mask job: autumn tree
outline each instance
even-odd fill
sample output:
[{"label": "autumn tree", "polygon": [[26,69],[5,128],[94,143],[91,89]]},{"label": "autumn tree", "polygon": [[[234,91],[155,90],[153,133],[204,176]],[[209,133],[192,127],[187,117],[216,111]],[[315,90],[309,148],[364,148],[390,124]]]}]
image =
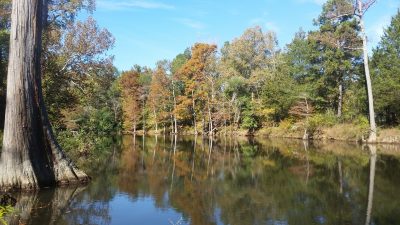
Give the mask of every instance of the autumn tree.
[{"label": "autumn tree", "polygon": [[216,47],[217,46],[208,44],[200,43],[196,43],[192,48],[192,57],[182,66],[178,72],[178,77],[183,81],[184,87],[184,95],[180,96],[178,101],[179,103],[176,109],[179,113],[182,119],[191,118],[193,122],[194,129],[194,133],[197,134],[198,132],[197,122],[198,118],[198,114],[202,112],[202,108],[205,106],[206,100],[206,94],[204,90],[204,86],[207,78],[205,73],[207,65],[208,60],[214,53],[215,55]]},{"label": "autumn tree", "polygon": [[138,124],[140,120],[141,111],[140,94],[139,90],[140,88],[139,81],[140,71],[133,69],[133,70],[121,73],[120,83],[122,95],[123,122],[123,126],[125,130],[130,131],[136,133]]},{"label": "autumn tree", "polygon": [[55,139],[48,117],[42,94],[41,67],[42,32],[47,16],[47,1],[13,0],[12,4],[10,50],[7,85],[7,96],[6,115],[3,144],[0,162],[0,185],[2,190],[13,189],[36,189],[51,185],[88,181],[88,176],[74,166],[72,162],[68,159]]},{"label": "autumn tree", "polygon": [[183,92],[183,83],[179,80],[179,76],[178,72],[182,67],[191,57],[191,51],[189,48],[184,51],[184,53],[179,54],[172,60],[170,68],[171,70],[170,81],[171,79],[171,88],[170,92],[172,93],[171,99],[172,97],[172,105],[171,116],[172,124],[171,122],[172,128],[172,133],[174,134],[178,134],[178,118],[177,99],[179,95]]},{"label": "autumn tree", "polygon": [[170,104],[168,96],[170,95],[170,81],[167,76],[163,63],[158,63],[157,67],[152,76],[147,104],[151,111],[154,120],[156,133],[158,133],[159,125],[161,123],[165,126],[168,119],[169,114],[167,110]]}]

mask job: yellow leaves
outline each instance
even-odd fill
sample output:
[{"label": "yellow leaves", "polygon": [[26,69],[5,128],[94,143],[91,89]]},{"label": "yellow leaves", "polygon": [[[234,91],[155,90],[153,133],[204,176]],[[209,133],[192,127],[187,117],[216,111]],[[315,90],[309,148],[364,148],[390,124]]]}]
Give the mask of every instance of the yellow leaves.
[{"label": "yellow leaves", "polygon": [[265,117],[267,118],[269,117],[275,113],[275,109],[271,108],[264,108],[262,109],[261,109],[257,111],[257,115],[261,117]]},{"label": "yellow leaves", "polygon": [[121,74],[120,83],[121,88],[122,96],[121,95],[122,101],[123,119],[124,125],[124,129],[129,130],[136,124],[140,116],[141,111],[140,104],[140,90],[139,92],[140,87],[138,81],[139,77],[139,73],[135,71],[128,71]]},{"label": "yellow leaves", "polygon": [[263,159],[262,164],[266,167],[276,167],[276,162],[272,160],[268,159]]}]

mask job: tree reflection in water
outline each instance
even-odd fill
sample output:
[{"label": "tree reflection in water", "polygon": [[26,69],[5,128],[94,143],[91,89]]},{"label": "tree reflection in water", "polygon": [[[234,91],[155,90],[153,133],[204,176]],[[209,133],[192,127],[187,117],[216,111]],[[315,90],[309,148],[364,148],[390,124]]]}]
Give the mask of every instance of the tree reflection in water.
[{"label": "tree reflection in water", "polygon": [[[377,149],[384,154],[372,154],[359,146],[340,143],[309,143],[301,141],[275,140],[250,140],[234,138],[209,139],[201,136],[195,137],[161,136],[157,137],[124,137],[120,150],[113,153],[114,163],[108,162],[104,169],[99,171],[92,183],[83,190],[58,189],[30,197],[20,197],[21,212],[19,218],[29,224],[168,224],[172,221],[179,221],[183,224],[201,225],[216,224],[248,225],[255,224],[400,224],[399,197],[400,174],[396,173],[400,168],[400,155],[391,150]],[[41,209],[36,208],[46,204],[50,205]]]}]

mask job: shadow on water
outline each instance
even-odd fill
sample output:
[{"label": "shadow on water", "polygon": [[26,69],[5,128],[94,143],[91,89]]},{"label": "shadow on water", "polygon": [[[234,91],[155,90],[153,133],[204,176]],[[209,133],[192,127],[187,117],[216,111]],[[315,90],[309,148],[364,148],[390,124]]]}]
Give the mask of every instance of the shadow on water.
[{"label": "shadow on water", "polygon": [[103,162],[101,167],[98,162],[91,169],[94,180],[86,187],[53,189],[30,195],[22,194],[17,197],[16,213],[8,218],[11,224],[156,224],[192,224],[196,225],[219,224],[245,225],[260,224],[400,224],[400,173],[400,150],[393,146],[362,146],[338,142],[316,143],[282,139],[254,139],[228,138],[210,139],[199,136],[194,137],[161,136],[155,137],[133,136],[124,136],[120,145],[112,148],[112,152]]}]

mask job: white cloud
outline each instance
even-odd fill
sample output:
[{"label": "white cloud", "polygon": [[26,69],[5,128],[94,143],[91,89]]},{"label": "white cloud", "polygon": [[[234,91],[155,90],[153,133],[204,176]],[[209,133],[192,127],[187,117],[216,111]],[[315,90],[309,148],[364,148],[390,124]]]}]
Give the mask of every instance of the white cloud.
[{"label": "white cloud", "polygon": [[275,33],[279,33],[280,31],[279,27],[274,22],[268,21],[262,18],[255,18],[251,20],[250,21],[250,25],[254,26],[257,25],[267,29],[267,30],[271,30],[277,32]]},{"label": "white cloud", "polygon": [[116,2],[111,0],[98,0],[96,3],[97,7],[104,10],[125,10],[134,8],[151,9],[164,9],[168,10],[176,8],[172,5],[166,4],[165,3],[149,1],[141,0],[128,0]]},{"label": "white cloud", "polygon": [[321,6],[327,1],[325,0],[296,0],[297,2],[302,3],[311,3],[316,4]]},{"label": "white cloud", "polygon": [[205,24],[199,21],[197,21],[187,18],[178,18],[180,19],[176,19],[176,21],[188,27],[199,30],[203,29],[207,26]]}]

